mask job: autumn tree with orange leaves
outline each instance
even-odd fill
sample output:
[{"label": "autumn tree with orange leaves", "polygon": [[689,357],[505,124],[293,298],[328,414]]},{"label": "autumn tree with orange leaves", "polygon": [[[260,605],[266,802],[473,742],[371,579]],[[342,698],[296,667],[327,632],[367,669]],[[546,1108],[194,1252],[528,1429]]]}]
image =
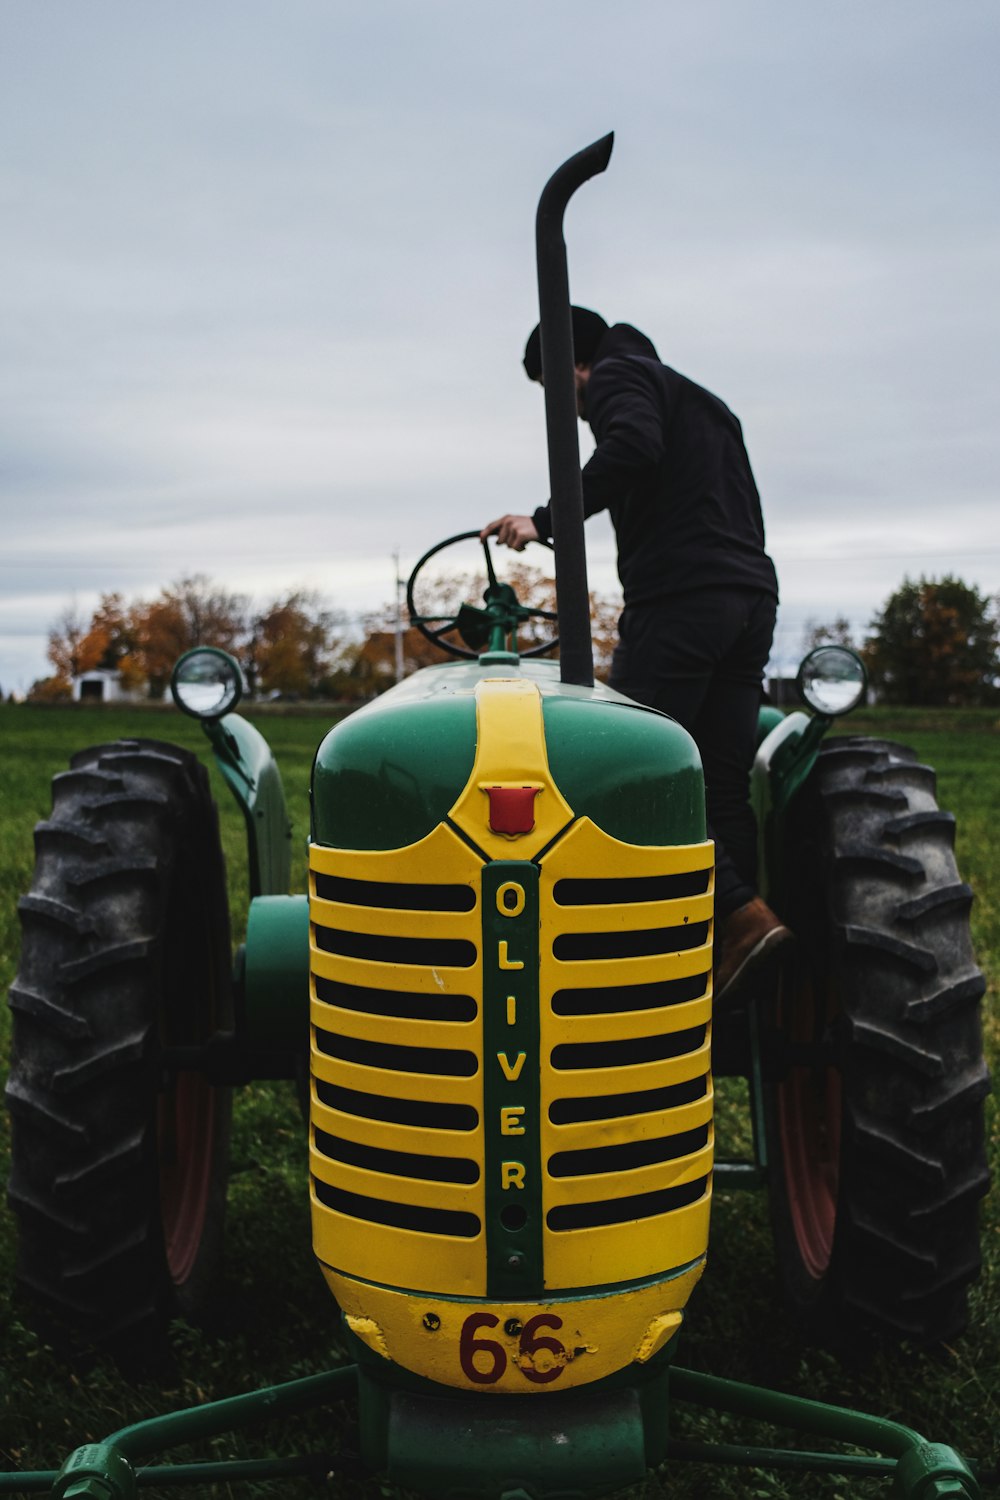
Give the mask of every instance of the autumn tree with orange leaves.
[{"label": "autumn tree with orange leaves", "polygon": [[203,575],[192,575],[164,589],[152,603],[136,605],[133,612],[138,656],[152,697],[162,698],[178,656],[198,645],[212,645],[238,655],[246,635],[248,602],[244,596],[228,593]]},{"label": "autumn tree with orange leaves", "polygon": [[152,698],[162,698],[177,658],[197,645],[211,645],[229,651],[242,665],[252,694],[257,691],[307,697],[337,692],[338,674],[345,676],[344,643],[338,632],[338,618],[314,592],[296,590],[253,613],[246,597],[226,591],[204,575],[191,575],[164,588],[153,600],[127,602],[119,593],[104,594],[88,623],[74,604],[63,611],[50,633],[48,654],[56,675],[35,687],[33,698],[68,698],[73,679],[96,669],[118,672],[125,687],[135,689],[145,684]]},{"label": "autumn tree with orange leaves", "polygon": [[249,638],[240,657],[252,695],[260,689],[293,697],[334,696],[345,668],[338,618],[313,591],[298,590],[272,604],[253,618]]},{"label": "autumn tree with orange leaves", "polygon": [[[68,698],[73,679],[97,668],[117,672],[126,688],[147,687],[151,698],[163,698],[177,658],[197,645],[212,645],[231,652],[243,668],[251,696],[277,694],[295,698],[370,698],[388,689],[396,680],[395,609],[366,617],[361,640],[347,640],[342,621],[314,591],[294,590],[254,611],[244,596],[228,592],[203,575],[191,575],[163,588],[154,599],[129,602],[116,592],[103,595],[88,623],[75,605],[64,610],[49,635],[49,657],[56,675],[33,688],[33,698]],[[455,614],[463,601],[481,606],[485,577],[442,572],[417,607],[439,614]],[[555,611],[554,581],[520,559],[511,560],[502,574],[525,606]],[[617,604],[592,594],[591,611],[597,676],[606,679],[617,634]],[[444,653],[409,625],[401,632],[404,676],[443,659]],[[553,636],[555,623],[541,619],[526,623],[517,637],[522,650]]]},{"label": "autumn tree with orange leaves", "polygon": [[[387,605],[379,615],[369,616],[365,622],[365,633],[352,673],[363,697],[382,692],[395,683],[395,633],[390,623],[394,611]],[[429,630],[440,630],[444,617],[454,617],[463,601],[481,608],[486,574],[442,572],[417,591],[415,602],[419,614],[432,617]],[[501,581],[511,584],[522,606],[556,613],[555,579],[518,557],[506,559]],[[622,603],[591,591],[590,612],[596,678],[607,681],[613,650],[618,638],[617,623]],[[409,626],[403,633],[404,675],[447,658],[445,650],[429,642],[416,628]],[[518,630],[518,646],[522,651],[555,636],[556,622],[536,617]],[[443,638],[459,647],[464,644],[456,631],[448,631]]]}]

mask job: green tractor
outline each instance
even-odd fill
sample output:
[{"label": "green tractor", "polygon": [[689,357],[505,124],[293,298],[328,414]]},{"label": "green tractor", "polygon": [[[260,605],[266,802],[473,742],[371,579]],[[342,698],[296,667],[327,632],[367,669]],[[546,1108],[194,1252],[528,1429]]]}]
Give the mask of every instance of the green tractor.
[{"label": "green tractor", "polygon": [[[816,1338],[872,1327],[927,1342],[959,1334],[978,1261],[977,1205],[986,1188],[979,975],[967,934],[971,894],[955,871],[952,819],[936,807],[933,772],[897,744],[825,735],[865,692],[861,662],[838,646],[812,652],[799,677],[811,714],[763,709],[752,789],[760,825],[762,890],[798,939],[739,1005],[712,1016],[713,861],[697,747],[678,724],[593,682],[562,214],[574,190],[609,162],[610,136],[566,162],[540,200],[537,243],[562,654],[557,662],[516,646],[531,617],[485,555],[484,598],[442,618],[419,611],[419,564],[408,589],[413,619],[458,660],[425,669],[333,728],[318,747],[312,773],[308,895],[288,895],[290,835],[279,774],[262,735],[237,713],[240,670],[223,652],[201,647],[178,662],[172,690],[180,707],[198,717],[247,825],[251,895],[246,938],[233,963],[217,820],[204,768],[192,754],[156,741],[123,741],[82,752],[55,782],[52,816],[38,827],[36,879],[21,903],[24,940],[13,1005],[11,1201],[20,1224],[19,1278],[69,1322],[118,1345],[155,1338],[171,1315],[198,1310],[220,1249],[232,1088],[255,1078],[295,1078],[308,1102],[313,1247],[356,1359],[350,1366],[137,1424],[75,1451],[59,1471],[0,1477],[0,1488],[124,1500],[138,1484],[276,1477],[297,1461],[146,1467],[155,1451],[356,1392],[362,1464],[402,1488],[487,1499],[605,1494],[683,1457],[886,1476],[899,1496],[979,1495],[974,1469],[955,1452],[896,1423],[687,1371],[674,1359],[689,1298],[705,1267],[713,1186],[767,1186],[786,1299]],[[744,1414],[873,1451],[872,1456],[687,1444],[670,1439],[667,1412],[677,1400]],[[714,1159],[713,1078],[748,1078],[754,1152],[742,1161]]]}]

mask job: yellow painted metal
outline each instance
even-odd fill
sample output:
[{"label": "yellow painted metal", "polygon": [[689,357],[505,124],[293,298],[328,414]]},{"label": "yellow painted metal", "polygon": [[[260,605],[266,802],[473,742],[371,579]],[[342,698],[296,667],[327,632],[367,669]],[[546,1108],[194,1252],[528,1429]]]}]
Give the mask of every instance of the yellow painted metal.
[{"label": "yellow painted metal", "polygon": [[314,843],[309,846],[310,873],[340,875],[359,880],[417,882],[432,884],[466,884],[478,898],[480,860],[447,825],[442,823],[422,840],[397,850],[381,851],[347,851]]},{"label": "yellow painted metal", "polygon": [[313,942],[310,961],[313,975],[371,989],[401,989],[424,994],[440,994],[475,995],[481,992],[481,968],[479,963],[466,967],[438,965],[433,968],[415,965],[354,958],[319,950]]},{"label": "yellow painted metal", "polygon": [[[541,696],[536,683],[524,678],[486,678],[476,686],[477,730],[476,756],[470,779],[448,816],[491,859],[531,859],[571,821],[574,814],[551,778],[545,746]],[[512,836],[494,833],[490,828],[489,787],[533,787],[539,792],[534,801],[535,827],[527,834]]]},{"label": "yellow painted metal", "polygon": [[467,1239],[453,1236],[427,1234],[386,1225],[374,1225],[320,1204],[313,1187],[311,1191],[314,1251],[327,1280],[337,1266],[362,1268],[373,1277],[389,1283],[400,1282],[413,1272],[425,1292],[479,1297],[485,1294],[485,1235]]},{"label": "yellow painted metal", "polygon": [[[541,862],[540,1014],[545,1285],[562,1289],[637,1279],[663,1272],[665,1256],[672,1265],[700,1259],[707,1249],[713,1155],[712,1092],[710,1079],[713,864],[712,843],[665,848],[630,846],[611,837],[583,817],[546,853]],[[691,948],[646,957],[560,960],[554,954],[555,940],[567,933],[609,934],[609,952],[618,933],[690,926],[708,923],[708,941]],[[705,1130],[705,1145],[672,1160],[571,1177],[554,1176],[547,1168],[554,1154],[671,1138],[698,1127]],[[578,906],[558,905],[555,898],[558,881],[588,879],[598,881],[706,872],[706,893],[650,902],[615,901],[612,885],[607,903]],[[588,1015],[556,1015],[551,998],[561,990],[613,989],[615,1006],[624,1005],[620,990],[629,985],[663,984],[666,998],[670,981],[704,976],[704,995],[648,1010],[613,1009]],[[556,1125],[549,1114],[555,1102],[599,1099],[663,1089],[704,1077],[705,1096],[690,1103],[625,1117]],[[596,1047],[701,1029],[704,1038],[678,1056],[623,1065],[560,1069],[551,1066],[554,1048],[588,1042]],[[637,1196],[636,1215],[619,1224],[553,1230],[547,1220],[553,1208],[627,1200]],[[694,1183],[705,1178],[705,1193],[694,1202],[651,1216],[641,1197]]]},{"label": "yellow painted metal", "polygon": [[[613,1068],[574,1069],[553,1074],[543,1069],[543,1084],[546,1107],[543,1111],[543,1121],[548,1122],[548,1108],[555,1098],[574,1099],[626,1094],[672,1086],[709,1074],[711,1059],[710,1041],[707,1036],[701,1047],[677,1057],[653,1062]],[[594,1144],[602,1144],[600,1137],[601,1122],[595,1122],[596,1130]]]},{"label": "yellow painted metal", "polygon": [[[618,1145],[675,1135],[710,1123],[713,1116],[713,1090],[709,1079],[705,1095],[689,1104],[600,1121],[600,1145]],[[559,1152],[580,1149],[594,1144],[594,1121],[585,1121],[551,1126],[550,1138]]]},{"label": "yellow painted metal", "polygon": [[311,1162],[312,1173],[316,1179],[353,1193],[371,1196],[374,1190],[382,1203],[400,1203],[432,1208],[441,1208],[453,1211],[474,1213],[481,1207],[482,1189],[480,1184],[468,1185],[398,1176],[389,1172],[374,1173],[368,1169],[353,1166],[345,1162],[333,1160],[314,1150]]},{"label": "yellow painted metal", "polygon": [[[714,896],[710,891],[703,895],[659,901],[637,902],[614,906],[577,905],[555,907],[556,921],[561,933],[642,931],[657,928],[682,928],[688,924],[711,921],[713,913]],[[634,846],[620,846],[629,850]]]},{"label": "yellow painted metal", "polygon": [[623,1261],[623,1238],[627,1239],[629,1264],[639,1275],[654,1276],[662,1272],[664,1259],[676,1256],[678,1264],[685,1264],[685,1255],[697,1260],[704,1256],[708,1238],[711,1202],[710,1192],[689,1205],[663,1214],[630,1221],[624,1225],[611,1225],[570,1231],[557,1235],[547,1231],[545,1252],[547,1276],[554,1265],[563,1288],[584,1287],[613,1283],[620,1274]]},{"label": "yellow painted metal", "polygon": [[[589,988],[613,985],[637,985],[691,977],[700,974],[711,974],[712,944],[708,940],[704,945],[676,953],[636,957],[564,961],[554,960],[549,950],[549,963],[542,959],[545,978],[554,986],[550,993],[563,988]],[[542,902],[543,939],[546,919],[550,929],[559,929],[558,915],[553,916],[551,907]]]},{"label": "yellow painted metal", "polygon": [[448,1158],[459,1157],[480,1164],[482,1147],[482,1128],[461,1132],[404,1125],[392,1122],[368,1120],[328,1106],[318,1097],[314,1086],[312,1092],[311,1117],[314,1127],[339,1137],[349,1139],[363,1146]]},{"label": "yellow painted metal", "polygon": [[315,923],[354,933],[396,936],[410,938],[450,938],[455,936],[457,930],[468,922],[468,913],[382,909],[319,899],[314,896],[310,904],[310,918]]},{"label": "yellow painted metal", "polygon": [[669,1032],[707,1024],[711,1018],[712,1000],[710,993],[692,1001],[638,1011],[599,1014],[594,1016],[552,1016],[546,1040],[552,1045],[585,1041],[607,1041],[659,1036]]},{"label": "yellow painted metal", "polygon": [[[653,1353],[674,1333],[705,1259],[712,1159],[711,1000],[712,844],[671,847],[631,846],[604,834],[588,817],[576,820],[549,772],[539,691],[530,680],[494,678],[477,684],[477,752],[472,774],[448,816],[464,838],[444,823],[417,843],[395,851],[353,851],[311,846],[311,873],[396,886],[464,885],[474,893],[470,912],[418,911],[319,897],[311,880],[313,1242],[322,1267],[355,1332],[386,1358],[441,1383],[477,1390],[543,1390],[589,1383]],[[542,1231],[542,1275],[551,1299],[529,1303],[487,1303],[484,1167],[486,1147],[483,1113],[483,992],[481,888],[483,860],[534,858],[540,861],[540,1053],[525,1063],[537,1075],[541,1113],[542,1212],[622,1206],[622,1223]],[[611,900],[560,906],[554,898],[559,880],[609,881],[684,874],[705,871],[705,893],[654,901]],[[703,977],[702,995],[646,1009],[622,1010],[620,994],[596,1015],[556,1015],[551,1004],[555,992],[659,984]],[[566,1070],[553,1067],[553,1048],[584,1043],[612,1047],[690,1031],[693,1044],[676,1057]],[[551,1105],[670,1089],[704,1079],[703,1094],[617,1118],[553,1124]],[[478,1010],[473,1021],[396,1018],[363,1009],[365,990],[428,997],[471,996]],[[477,955],[470,967],[379,959],[379,940],[468,941]],[[534,787],[534,828],[525,835],[505,836],[490,830],[490,787]],[[622,935],[697,925],[708,930],[698,946],[641,957],[610,957]],[[413,1066],[425,1066],[435,1050],[475,1054],[475,1076],[409,1071],[398,1053],[388,1068],[378,1054],[384,1046],[420,1049]],[[620,1169],[555,1177],[548,1166],[556,1153],[598,1150],[609,1147],[626,1150]],[[474,1183],[444,1182],[398,1170],[408,1156],[473,1161],[480,1175]],[[670,1139],[702,1130],[705,1143],[669,1161],[628,1165],[628,1145]],[[469,1237],[378,1222],[402,1207],[412,1224],[449,1211],[478,1218],[481,1230]],[[553,949],[557,937],[607,934],[609,957],[557,961]],[[314,935],[322,927],[370,938],[374,958],[350,958],[320,949]],[[705,1179],[705,1191],[692,1203],[650,1215],[650,1197]],[[444,1128],[433,1120],[457,1104],[475,1111],[474,1129]],[[333,1057],[315,1045],[317,1031],[350,1040],[354,1061]],[[316,1147],[317,1130],[351,1145],[354,1165]],[[357,987],[362,1009],[338,1003],[338,984]],[[361,1201],[368,1218],[342,1211]],[[319,1201],[328,1184],[338,1207]],[[615,1286],[590,1296],[560,1294]]]},{"label": "yellow painted metal", "polygon": [[[622,1171],[592,1173],[588,1175],[552,1178],[547,1185],[547,1207],[594,1202],[605,1203],[633,1196],[681,1186],[705,1177],[711,1169],[713,1138],[709,1128],[706,1146],[672,1160]],[[637,1221],[631,1217],[623,1228],[627,1236],[631,1234]],[[556,1238],[569,1238],[580,1231],[563,1231]],[[615,1280],[623,1280],[619,1273]]]},{"label": "yellow painted metal", "polygon": [[311,1064],[314,1077],[322,1081],[363,1093],[386,1096],[393,1099],[422,1101],[431,1098],[442,1103],[467,1105],[481,1111],[482,1095],[481,1073],[469,1078],[430,1076],[362,1065],[327,1056],[317,1051],[314,1044]]},{"label": "yellow painted metal", "polygon": [[[558,856],[555,850],[548,852],[542,864],[543,873],[551,883],[563,878],[613,878],[644,877],[681,874],[713,869],[713,847],[712,841],[673,846],[631,845],[604,833],[589,817],[581,817],[560,841]],[[560,911],[573,909],[560,907]]]},{"label": "yellow painted metal", "polygon": [[[324,1272],[352,1330],[379,1355],[438,1383],[471,1391],[502,1394],[556,1391],[597,1381],[632,1363],[650,1359],[679,1328],[685,1303],[703,1270],[701,1262],[676,1277],[625,1291],[580,1298],[555,1298],[534,1302],[499,1302],[427,1297]],[[469,1317],[478,1325],[470,1334]]]},{"label": "yellow painted metal", "polygon": [[[475,1214],[482,1226],[484,1213],[482,1091],[480,858],[445,824],[421,841],[397,851],[345,851],[310,845],[312,1085],[310,1166],[315,1179],[375,1205],[403,1204],[415,1212],[445,1209]],[[485,1232],[472,1237],[418,1231],[348,1214],[320,1201],[312,1191],[314,1247],[321,1264],[435,1291],[483,1294],[486,1284]],[[347,957],[318,948],[315,936],[317,926],[380,937],[465,940],[473,945],[477,961],[470,967],[387,962]],[[464,885],[474,892],[469,912],[424,912],[390,906],[364,906],[317,897],[315,875],[415,886]],[[317,1128],[366,1151],[458,1158],[474,1162],[480,1176],[473,1185],[443,1183],[333,1160],[315,1146]],[[473,1054],[477,1071],[470,1077],[421,1072],[329,1056],[316,1045],[317,1030],[366,1046],[384,1044]],[[378,991],[426,997],[470,996],[477,1002],[476,1018],[469,1022],[393,1017],[377,1014]],[[472,1108],[477,1122],[473,1130],[439,1129],[378,1119],[383,1100]],[[352,1010],[317,996],[317,979],[373,992],[373,1011]],[[356,1114],[322,1103],[316,1085],[330,1085],[371,1100],[370,1115]]]},{"label": "yellow painted metal", "polygon": [[315,1027],[360,1039],[427,1048],[444,1047],[465,1052],[476,1049],[481,1028],[478,1019],[462,1022],[394,1018],[388,1021],[384,1015],[369,1014],[328,1004],[314,997],[311,1002],[311,1020]]}]

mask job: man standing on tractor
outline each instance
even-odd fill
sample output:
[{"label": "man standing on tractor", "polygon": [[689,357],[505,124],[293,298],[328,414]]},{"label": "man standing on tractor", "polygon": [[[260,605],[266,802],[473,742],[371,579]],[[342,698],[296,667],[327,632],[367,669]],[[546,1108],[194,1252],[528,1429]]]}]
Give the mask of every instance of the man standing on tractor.
[{"label": "man standing on tractor", "polygon": [[[760,501],[738,421],[720,399],[661,362],[650,339],[629,324],[612,326],[590,309],[572,307],[577,410],[596,436],[596,449],[581,473],[585,517],[607,508],[615,529],[624,604],[609,685],[634,700],[671,715],[693,735],[703,760],[709,830],[716,843],[716,1000],[733,1001],[749,971],[792,935],[756,893],[756,828],[749,802],[749,780],[763,680],[776,618],[777,583],[774,565],[765,551]],[[528,515],[508,514],[488,524],[481,532],[520,552],[528,542],[552,536],[549,504]],[[540,332],[536,325],[525,346],[524,367],[530,379],[543,384]]]}]

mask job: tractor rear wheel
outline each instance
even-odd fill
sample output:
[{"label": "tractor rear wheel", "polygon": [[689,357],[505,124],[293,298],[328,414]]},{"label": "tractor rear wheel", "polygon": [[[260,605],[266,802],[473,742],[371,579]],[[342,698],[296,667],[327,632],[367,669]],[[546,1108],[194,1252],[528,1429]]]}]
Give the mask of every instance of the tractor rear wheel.
[{"label": "tractor rear wheel", "polygon": [[780,1275],[790,1304],[814,1335],[843,1341],[866,1326],[925,1343],[953,1338],[965,1326],[967,1288],[980,1269],[978,1202],[988,1187],[982,1107],[990,1086],[983,1057],[979,1005],[985,984],[972,955],[968,916],[973,894],[959,879],[953,852],[954,819],[936,806],[934,773],[903,746],[859,737],[828,741],[794,816],[794,847],[788,850],[786,915],[799,940],[780,976],[767,1034],[765,1094],[772,1210]]},{"label": "tractor rear wheel", "polygon": [[13,1119],[9,1199],[19,1222],[18,1279],[66,1324],[124,1349],[154,1340],[172,1314],[194,1315],[205,1294],[221,1246],[232,1091],[214,1087],[196,1071],[177,1071],[169,1063],[168,1048],[196,1046],[232,1021],[232,981],[225,871],[207,773],[193,754],[166,743],[136,739],[83,750],[53,782],[53,815],[35,828],[36,864],[32,887],[19,904],[23,935],[20,967],[10,992],[14,1037],[6,1099]]}]

